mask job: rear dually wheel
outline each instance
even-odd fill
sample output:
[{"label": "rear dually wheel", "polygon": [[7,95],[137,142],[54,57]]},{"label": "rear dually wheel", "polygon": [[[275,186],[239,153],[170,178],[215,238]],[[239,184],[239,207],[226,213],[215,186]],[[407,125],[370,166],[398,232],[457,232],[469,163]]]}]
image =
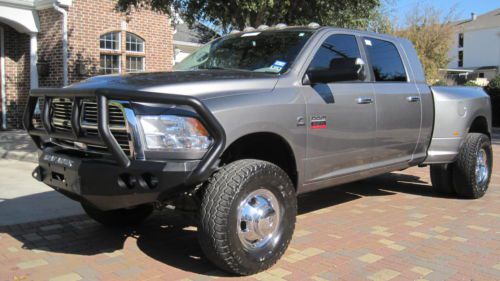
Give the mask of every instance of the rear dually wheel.
[{"label": "rear dually wheel", "polygon": [[453,178],[455,191],[461,197],[471,199],[481,198],[487,191],[491,177],[492,167],[492,148],[490,139],[487,135],[479,133],[469,133],[466,137],[464,142],[460,150],[457,161],[454,164]]}]

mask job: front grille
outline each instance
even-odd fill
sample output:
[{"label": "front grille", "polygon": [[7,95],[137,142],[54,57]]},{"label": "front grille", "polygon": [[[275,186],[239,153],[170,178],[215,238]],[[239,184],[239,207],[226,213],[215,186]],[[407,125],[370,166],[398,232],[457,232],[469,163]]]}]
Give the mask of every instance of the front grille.
[{"label": "front grille", "polygon": [[[112,128],[122,127],[126,127],[126,121],[122,109],[118,106],[112,104],[108,106],[109,124]],[[90,124],[97,125],[97,104],[94,102],[86,101],[83,103],[82,118],[82,124]]]},{"label": "front grille", "polygon": [[72,101],[69,99],[55,99],[51,105],[51,119],[52,125],[56,131],[71,131],[72,129],[71,125],[72,105]]},{"label": "front grille", "polygon": [[[111,132],[127,156],[132,156],[132,139],[127,128],[127,123],[124,111],[120,105],[110,101],[108,108],[108,112],[109,124]],[[56,131],[61,131],[63,132],[72,131],[71,118],[72,114],[73,102],[71,99],[54,99],[51,104],[50,120],[52,125]],[[81,105],[80,123],[82,131],[82,135],[91,138],[99,138],[98,134],[97,115],[97,104],[95,100],[84,100]],[[107,147],[93,144],[86,144],[88,151],[100,153],[108,153]],[[72,141],[63,139],[57,139],[55,144],[73,148],[77,147]]]},{"label": "front grille", "polygon": [[[129,134],[126,132],[113,132],[112,130],[112,133],[115,138],[126,155],[131,156],[132,156],[130,143]],[[87,144],[88,149],[91,151],[99,153],[107,153],[107,147],[91,144]],[[88,136],[97,136],[97,130],[89,129],[87,129]],[[70,146],[74,143],[70,142]]]}]

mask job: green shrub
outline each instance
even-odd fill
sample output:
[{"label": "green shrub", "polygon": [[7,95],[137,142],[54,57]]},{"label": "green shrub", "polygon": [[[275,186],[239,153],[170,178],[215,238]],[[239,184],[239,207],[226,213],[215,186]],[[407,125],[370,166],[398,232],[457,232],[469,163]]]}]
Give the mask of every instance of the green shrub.
[{"label": "green shrub", "polygon": [[464,86],[479,87],[479,85],[474,82],[475,81],[470,80],[468,81],[464,84]]},{"label": "green shrub", "polygon": [[489,82],[488,86],[485,88],[491,98],[492,112],[493,122],[493,126],[497,126],[496,127],[500,126],[500,75],[498,76],[497,76]]},{"label": "green shrub", "polygon": [[496,95],[500,94],[500,74],[490,81],[486,89],[491,94],[495,93]]},{"label": "green shrub", "polygon": [[440,80],[436,81],[433,85],[434,86],[448,86],[447,82],[444,80]]}]

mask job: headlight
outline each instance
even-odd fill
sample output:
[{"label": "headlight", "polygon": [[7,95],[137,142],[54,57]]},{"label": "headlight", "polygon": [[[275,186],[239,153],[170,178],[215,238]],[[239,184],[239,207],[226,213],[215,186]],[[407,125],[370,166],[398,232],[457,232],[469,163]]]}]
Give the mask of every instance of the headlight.
[{"label": "headlight", "polygon": [[138,116],[139,121],[141,126],[146,149],[152,151],[182,152],[197,151],[203,151],[208,149],[212,142],[212,140],[207,131],[200,121],[192,117],[188,117],[169,115],[159,115],[157,116]]}]

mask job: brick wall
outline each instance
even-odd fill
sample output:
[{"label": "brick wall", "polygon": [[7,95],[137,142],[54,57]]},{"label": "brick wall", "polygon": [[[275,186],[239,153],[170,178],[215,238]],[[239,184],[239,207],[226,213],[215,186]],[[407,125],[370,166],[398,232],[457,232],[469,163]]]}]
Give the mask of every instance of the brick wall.
[{"label": "brick wall", "polygon": [[[122,72],[125,72],[126,60],[126,32],[132,32],[145,40],[145,52],[139,55],[145,57],[145,71],[164,71],[172,69],[173,53],[173,34],[169,19],[166,15],[145,9],[131,12],[127,14],[116,12],[116,0],[74,0],[72,5],[68,10],[69,50],[68,71],[70,83],[77,82],[94,75],[99,74],[100,56],[99,40],[101,35],[113,31],[119,31],[121,35],[122,50],[117,52],[121,57]],[[29,67],[30,69],[29,35],[19,33],[6,25],[2,25],[5,30],[6,79],[8,102],[8,123],[10,128],[22,128],[21,120],[30,86]],[[43,64],[47,65],[48,71],[45,76],[40,72],[39,79],[39,87],[63,87],[62,27],[62,15],[53,8],[38,11],[40,26],[40,31],[38,35],[38,49],[39,65]],[[86,66],[87,73],[82,75],[77,66],[79,62]]]},{"label": "brick wall", "polygon": [[[91,0],[75,0],[69,10],[69,49],[70,54],[69,69],[70,82],[75,82],[92,75],[98,74],[99,68],[100,51],[99,40],[100,36],[108,32],[117,31],[121,32],[121,51],[115,52],[121,55],[122,72],[125,72],[126,58],[125,46],[126,42],[126,32],[132,32],[145,40],[145,49],[144,54],[146,71],[162,71],[171,69],[173,57],[172,29],[167,16],[148,10],[134,11],[128,15],[116,12],[116,2],[112,0],[97,1]],[[82,76],[76,68],[78,60],[87,66],[88,74]]]},{"label": "brick wall", "polygon": [[6,90],[7,112],[7,119],[8,127],[13,128],[20,128],[22,123],[21,117],[24,111],[24,107],[26,103],[27,94],[30,88],[30,78],[29,74],[30,64],[30,55],[29,48],[30,40],[29,35],[19,33],[9,26],[0,24],[4,28],[5,66],[5,78]]},{"label": "brick wall", "polygon": [[44,75],[43,73],[39,73],[39,87],[59,87],[63,86],[63,66],[62,43],[62,15],[52,8],[38,11],[39,16],[40,28],[38,35],[38,59],[39,63],[46,63],[48,66],[48,72]]}]

